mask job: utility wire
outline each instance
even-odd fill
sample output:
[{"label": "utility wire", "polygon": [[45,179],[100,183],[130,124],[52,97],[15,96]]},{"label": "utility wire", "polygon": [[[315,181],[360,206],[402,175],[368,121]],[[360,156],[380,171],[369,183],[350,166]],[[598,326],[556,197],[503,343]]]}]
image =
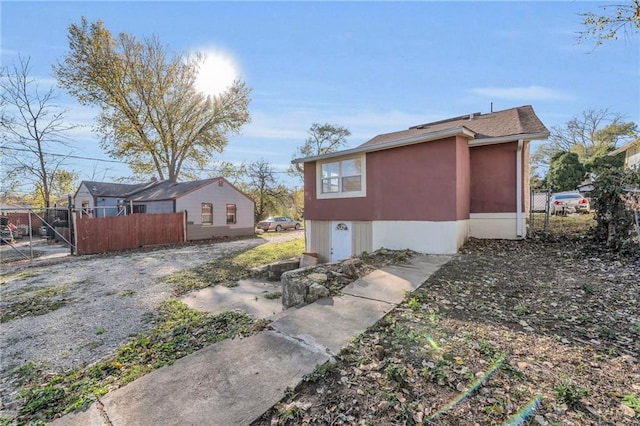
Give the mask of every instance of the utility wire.
[{"label": "utility wire", "polygon": [[[86,160],[127,165],[144,165],[147,163],[133,162],[126,162],[117,160],[103,159],[90,157],[80,156],[68,154],[60,154],[54,153],[42,152],[42,154],[50,156],[58,157],[62,157],[75,159]],[[0,149],[8,149],[13,151],[34,153],[31,150],[23,148],[9,147],[10,146],[0,145]],[[184,167],[183,170],[193,172],[202,172],[207,171],[204,169],[199,169],[187,167]],[[275,173],[288,174],[288,171],[272,171]]]},{"label": "utility wire", "polygon": [[[131,164],[122,161],[116,160],[103,159],[88,157],[74,155],[68,154],[58,154],[54,153],[42,152],[42,154],[52,156],[59,157],[63,157],[77,159],[88,160],[104,162],[112,163],[127,164]],[[19,148],[4,146],[0,146],[0,149],[8,149],[13,151],[26,152],[34,152],[30,150],[23,148]]]}]

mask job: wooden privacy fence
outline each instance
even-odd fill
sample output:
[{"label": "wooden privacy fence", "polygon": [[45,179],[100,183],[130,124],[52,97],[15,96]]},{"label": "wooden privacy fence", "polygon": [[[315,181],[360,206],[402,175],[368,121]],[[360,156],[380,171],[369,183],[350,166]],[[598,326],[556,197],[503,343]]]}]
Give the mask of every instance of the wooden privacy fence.
[{"label": "wooden privacy fence", "polygon": [[79,255],[99,253],[136,248],[149,245],[180,243],[185,241],[185,213],[172,213],[170,214],[137,214],[99,218],[76,217],[75,228],[76,253]]}]

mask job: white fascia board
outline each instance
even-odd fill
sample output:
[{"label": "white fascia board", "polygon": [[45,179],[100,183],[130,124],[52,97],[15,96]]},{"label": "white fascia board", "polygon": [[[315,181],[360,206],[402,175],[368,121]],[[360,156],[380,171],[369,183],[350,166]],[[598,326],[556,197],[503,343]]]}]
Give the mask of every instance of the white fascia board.
[{"label": "white fascia board", "polygon": [[543,133],[525,134],[503,136],[497,137],[474,139],[469,141],[469,146],[471,147],[497,144],[511,142],[516,142],[520,139],[525,141],[538,140],[548,139],[549,135],[548,131]]},{"label": "white fascia board", "polygon": [[372,152],[421,143],[445,138],[453,136],[461,136],[472,140],[475,136],[475,133],[464,126],[453,128],[435,132],[426,133],[421,135],[389,141],[388,142],[367,146],[361,146],[350,149],[322,155],[296,159],[292,160],[292,164],[299,163],[312,162],[316,161],[368,152]]},{"label": "white fascia board", "polygon": [[626,151],[636,145],[640,146],[640,140],[635,140],[622,146],[608,153],[608,156],[614,156]]}]

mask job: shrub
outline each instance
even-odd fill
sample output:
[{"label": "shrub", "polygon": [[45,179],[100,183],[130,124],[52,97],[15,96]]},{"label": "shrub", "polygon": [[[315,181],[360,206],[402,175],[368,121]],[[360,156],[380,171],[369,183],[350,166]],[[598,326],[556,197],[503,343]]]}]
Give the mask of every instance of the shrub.
[{"label": "shrub", "polygon": [[640,187],[640,170],[626,170],[619,168],[614,168],[602,171],[595,180],[592,195],[592,207],[596,210],[595,217],[597,224],[594,230],[595,238],[606,243],[607,247],[618,249],[625,247],[633,240],[632,232],[635,224],[633,212],[629,207],[626,198],[626,189]]}]

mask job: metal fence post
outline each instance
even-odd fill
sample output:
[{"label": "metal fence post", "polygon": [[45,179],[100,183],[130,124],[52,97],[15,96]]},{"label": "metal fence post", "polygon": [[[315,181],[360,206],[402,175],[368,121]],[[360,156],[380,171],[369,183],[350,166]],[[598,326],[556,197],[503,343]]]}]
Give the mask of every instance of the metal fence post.
[{"label": "metal fence post", "polygon": [[73,224],[74,220],[73,209],[74,211],[73,199],[71,195],[68,195],[68,223],[67,223],[69,230],[70,251],[70,255],[74,255],[75,241],[74,228]]},{"label": "metal fence post", "polygon": [[532,187],[530,190],[529,215],[530,231],[533,232],[535,231],[534,216],[533,212],[536,206],[534,205],[535,199],[534,194],[534,190]]},{"label": "metal fence post", "polygon": [[545,233],[549,233],[550,229],[550,207],[549,205],[551,197],[551,191],[548,187],[548,189],[546,189],[545,214],[544,231]]}]

